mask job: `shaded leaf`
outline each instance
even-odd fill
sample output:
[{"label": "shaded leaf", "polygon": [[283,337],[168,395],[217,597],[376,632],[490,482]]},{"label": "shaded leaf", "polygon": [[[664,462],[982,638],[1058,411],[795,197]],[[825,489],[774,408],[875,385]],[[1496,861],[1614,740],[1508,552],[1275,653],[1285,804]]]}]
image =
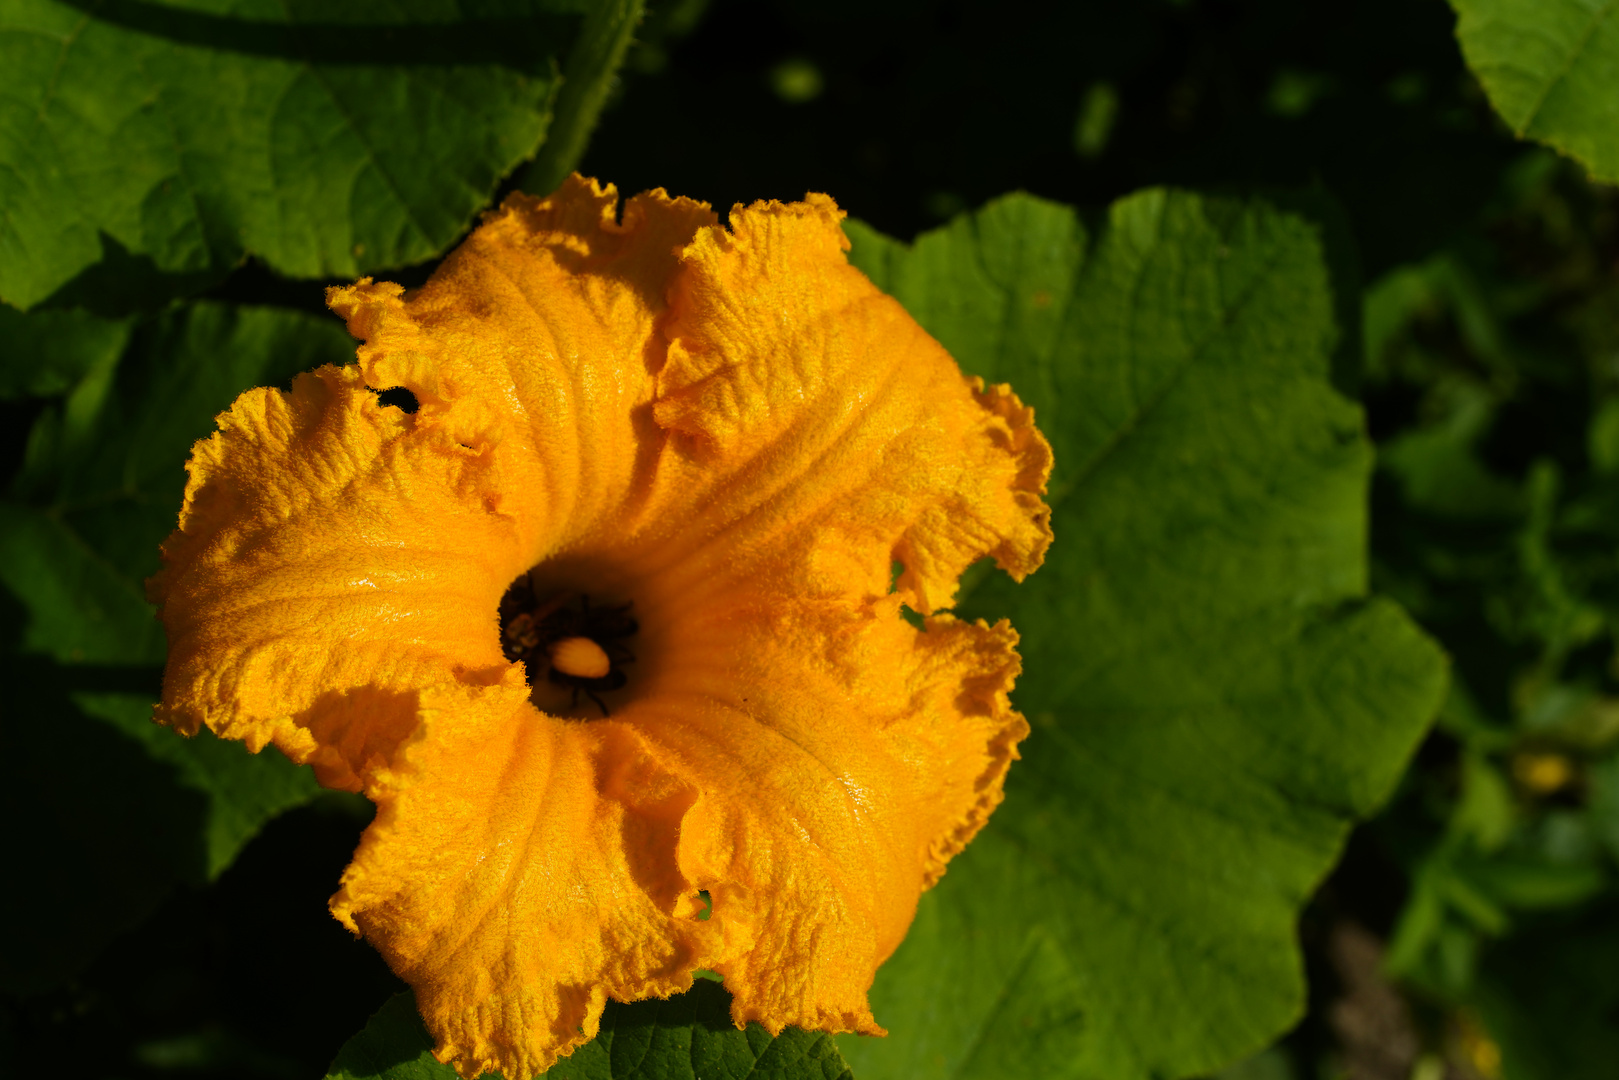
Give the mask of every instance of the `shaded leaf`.
[{"label": "shaded leaf", "polygon": [[1458,15],[1456,32],[1467,63],[1482,84],[1496,110],[1520,137],[1537,139],[1580,161],[1596,179],[1619,183],[1619,5],[1612,0],[1450,0]]},{"label": "shaded leaf", "polygon": [[[738,1031],[729,1017],[730,996],[718,982],[699,978],[690,991],[664,1001],[652,1000],[626,1004],[609,1001],[597,1037],[543,1074],[547,1080],[853,1080],[831,1036],[789,1028],[774,1038],[757,1023]],[[361,1031],[344,1045],[327,1074],[329,1080],[455,1080],[455,1071],[432,1058],[432,1040],[417,1014],[412,994],[406,993],[392,997]]]},{"label": "shaded leaf", "polygon": [[546,132],[561,57],[577,34],[581,4],[567,0],[396,0],[392,2],[164,4],[135,0],[4,0],[0,5],[0,251],[0,298],[28,309],[107,256],[127,254],[166,274],[194,275],[229,267],[256,254],[280,272],[297,276],[351,276],[432,258],[461,234],[502,177],[535,152]]},{"label": "shaded leaf", "polygon": [[[433,1042],[416,1010],[413,994],[407,991],[391,998],[370,1019],[363,1029],[344,1043],[328,1070],[327,1080],[371,1080],[376,1077],[391,1080],[456,1080],[455,1070],[437,1061],[432,1054]],[[493,1078],[500,1074],[484,1074]]]},{"label": "shaded leaf", "polygon": [[861,1080],[908,1076],[1157,1078],[1203,1073],[1261,1048],[1298,1018],[1305,1004],[1294,920],[1339,853],[1349,826],[1381,803],[1440,704],[1446,679],[1441,654],[1391,602],[1366,599],[1366,494],[1371,458],[1359,412],[1329,385],[1333,306],[1319,243],[1307,223],[1264,206],[1152,190],[1114,204],[1094,243],[1070,210],[1025,196],[1009,196],[905,247],[853,225],[853,257],[973,373],[1014,384],[1055,446],[1053,550],[1037,579],[1021,588],[989,575],[964,603],[966,615],[1010,617],[1021,634],[1025,669],[1014,696],[1034,727],[995,818],[922,903],[909,937],[878,975],[872,1004],[890,1039],[840,1041]]},{"label": "shaded leaf", "polygon": [[1409,427],[1381,447],[1381,464],[1399,482],[1406,504],[1436,517],[1509,520],[1523,513],[1525,498],[1518,488],[1491,472],[1479,459],[1476,446],[1492,418],[1493,404],[1474,386],[1462,382],[1446,388],[1443,414],[1427,425]]},{"label": "shaded leaf", "polygon": [[27,397],[48,397],[64,394],[93,369],[112,365],[123,351],[132,328],[128,320],[103,319],[82,311],[41,311],[28,316],[0,304],[0,400]]},{"label": "shaded leaf", "polygon": [[[11,317],[28,331],[10,342],[9,369],[81,373],[69,395],[38,418],[10,499],[0,504],[0,627],[13,638],[0,662],[0,676],[8,687],[3,762],[7,820],[14,822],[8,864],[28,887],[4,891],[6,925],[30,927],[27,934],[12,935],[0,963],[0,985],[19,993],[45,989],[83,967],[108,942],[149,913],[176,883],[201,884],[218,875],[268,819],[318,792],[311,773],[271,751],[256,757],[205,732],[190,741],[150,723],[164,651],[160,627],[143,595],[143,579],[158,568],[158,544],[176,524],[190,445],[212,431],[215,417],[247,386],[284,380],[305,367],[352,357],[352,343],[337,322],[279,310],[200,303],[136,329],[50,312]],[[35,340],[59,349],[55,359],[31,365],[22,349]]]},{"label": "shaded leaf", "polygon": [[614,75],[621,65],[644,15],[645,0],[597,0],[584,22],[568,56],[550,130],[543,148],[522,176],[522,189],[540,195],[552,193],[578,164],[597,121],[614,88]]},{"label": "shaded leaf", "polygon": [[137,695],[78,692],[72,700],[81,712],[108,725],[141,746],[152,760],[172,767],[178,787],[201,793],[207,801],[204,824],[200,875],[195,865],[184,867],[184,879],[193,882],[216,879],[264,824],[282,811],[309,801],[322,791],[309,768],[294,766],[277,752],[248,753],[240,743],[219,739],[203,728],[196,737],[183,738],[151,721],[151,701]]},{"label": "shaded leaf", "polygon": [[353,344],[338,322],[283,310],[202,303],[143,325],[121,355],[103,351],[78,363],[89,369],[62,404],[41,416],[31,434],[27,456],[8,501],[0,503],[0,581],[27,609],[21,648],[69,662],[155,664],[163,659],[161,629],[144,597],[144,579],[159,568],[158,546],[175,526],[185,483],[184,465],[192,443],[212,433],[214,419],[245,387],[287,381],[294,373],[324,363],[342,363],[353,357]]}]

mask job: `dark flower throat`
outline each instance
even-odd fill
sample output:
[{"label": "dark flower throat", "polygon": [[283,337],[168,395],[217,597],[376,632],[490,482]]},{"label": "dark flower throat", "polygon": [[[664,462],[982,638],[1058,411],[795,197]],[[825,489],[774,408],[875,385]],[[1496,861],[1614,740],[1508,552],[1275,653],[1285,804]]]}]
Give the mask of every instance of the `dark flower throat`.
[{"label": "dark flower throat", "polygon": [[[628,680],[622,666],[636,660],[625,641],[638,631],[637,621],[629,614],[632,604],[592,605],[588,594],[559,590],[537,590],[530,575],[523,575],[507,591],[498,605],[502,647],[507,660],[525,663],[531,687],[538,672],[543,670],[548,683],[573,689],[571,708],[576,707],[581,693],[590,698],[606,717],[610,711],[599,695],[622,688]],[[578,637],[595,643],[606,656],[609,665],[605,674],[593,677],[569,673],[553,663],[553,653],[559,644]]]}]

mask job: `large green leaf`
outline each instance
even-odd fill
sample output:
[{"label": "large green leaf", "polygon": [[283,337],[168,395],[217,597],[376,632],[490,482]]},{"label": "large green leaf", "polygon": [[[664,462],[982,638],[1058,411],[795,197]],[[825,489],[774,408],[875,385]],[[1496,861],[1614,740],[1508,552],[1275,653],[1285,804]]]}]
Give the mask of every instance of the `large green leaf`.
[{"label": "large green leaf", "polygon": [[1538,139],[1579,160],[1596,179],[1619,183],[1619,3],[1614,0],[1450,0],[1458,14],[1457,33],[1467,63],[1483,85],[1494,107],[1519,136]]},{"label": "large green leaf", "polygon": [[1446,670],[1440,652],[1390,602],[1366,599],[1366,496],[1371,457],[1359,411],[1329,385],[1333,302],[1318,240],[1309,224],[1265,206],[1152,190],[1113,205],[1094,244],[1071,210],[1025,196],[1009,196],[906,247],[852,224],[853,260],[896,297],[973,373],[1011,382],[1036,412],[1057,453],[1051,496],[1057,540],[1045,568],[1023,587],[986,574],[963,606],[968,615],[1009,616],[1021,633],[1025,667],[1015,697],[1034,727],[993,821],[924,900],[907,940],[879,974],[872,1003],[889,1039],[842,1038],[843,1051],[862,1080],[908,1077],[1176,1078],[1210,1070],[1265,1045],[1302,1013],[1304,980],[1293,928],[1300,909],[1337,856],[1349,826],[1384,799],[1442,699]]},{"label": "large green leaf", "polygon": [[[293,0],[103,0],[0,0],[0,298],[27,309],[106,256],[143,256],[149,268],[175,275],[229,268],[249,253],[294,276],[351,276],[434,257],[463,231],[505,174],[534,154],[548,130],[562,62],[594,0]],[[588,128],[600,103],[580,84],[555,124],[576,157],[582,143],[572,129]],[[612,67],[580,61],[575,82],[608,81]],[[610,4],[607,33],[635,15]]]},{"label": "large green leaf", "polygon": [[[26,459],[8,500],[0,503],[0,581],[25,607],[27,619],[20,645],[24,651],[51,655],[60,661],[117,664],[160,663],[163,657],[162,633],[144,596],[144,579],[158,568],[158,545],[175,526],[185,482],[184,465],[192,443],[211,434],[214,419],[244,388],[283,381],[309,367],[352,360],[353,344],[338,322],[283,310],[202,303],[141,326],[121,353],[101,348],[99,338],[85,338],[95,356],[80,365],[88,369],[61,405],[44,413],[31,432]],[[20,319],[53,318],[55,313],[33,313]]]},{"label": "large green leaf", "polygon": [[[831,1037],[790,1028],[774,1038],[757,1023],[738,1031],[729,1017],[730,995],[716,982],[700,978],[689,992],[664,1001],[652,1000],[628,1004],[608,1002],[597,1037],[543,1074],[546,1080],[852,1080],[848,1069]],[[417,1014],[413,997],[408,993],[395,996],[341,1049],[328,1072],[327,1080],[456,1080],[455,1071],[432,1057],[432,1040]]]}]

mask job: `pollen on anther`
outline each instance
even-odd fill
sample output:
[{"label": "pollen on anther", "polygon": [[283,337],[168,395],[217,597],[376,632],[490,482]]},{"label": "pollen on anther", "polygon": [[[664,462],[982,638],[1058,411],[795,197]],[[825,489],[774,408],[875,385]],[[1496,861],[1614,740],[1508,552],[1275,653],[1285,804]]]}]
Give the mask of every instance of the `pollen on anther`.
[{"label": "pollen on anther", "polygon": [[551,644],[547,649],[552,667],[562,674],[575,677],[592,679],[605,677],[611,669],[611,661],[606,651],[595,641],[587,637],[576,636],[561,639]]}]

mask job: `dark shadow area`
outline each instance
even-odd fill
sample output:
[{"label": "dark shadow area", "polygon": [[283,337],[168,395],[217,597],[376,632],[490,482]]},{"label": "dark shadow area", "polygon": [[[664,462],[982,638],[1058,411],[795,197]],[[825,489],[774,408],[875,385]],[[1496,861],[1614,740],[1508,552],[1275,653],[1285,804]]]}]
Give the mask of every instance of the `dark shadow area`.
[{"label": "dark shadow area", "polygon": [[60,1071],[64,1047],[72,1047],[70,1075],[154,1078],[181,1074],[199,1080],[299,1080],[323,1075],[336,1052],[401,985],[371,946],[351,935],[325,909],[368,819],[369,803],[334,793],[272,821],[212,887],[180,889],[157,906],[138,932],[120,937],[74,980],[45,995],[26,999],[0,997],[0,1022],[9,1028],[10,1053],[0,1047],[0,1070],[9,1075],[50,1075]]},{"label": "dark shadow area", "polygon": [[1054,0],[862,3],[857,0],[716,0],[690,36],[631,53],[621,94],[584,157],[583,169],[631,193],[655,186],[713,203],[722,213],[734,202],[801,198],[806,190],[830,192],[847,212],[902,240],[1015,188],[1080,206],[1101,206],[1144,186],[1166,184],[1222,189],[1321,188],[1344,205],[1368,277],[1424,253],[1471,219],[1489,196],[1488,180],[1521,151],[1504,133],[1460,59],[1447,6],[1375,0],[1349,5],[1299,5],[1273,0],[1183,3],[1110,0],[1075,5]]},{"label": "dark shadow area", "polygon": [[[224,278],[206,285],[199,298],[232,303],[261,304],[290,308],[333,318],[326,305],[325,299],[327,287],[352,285],[354,277],[314,279],[287,278],[275,273],[258,257],[249,257]],[[375,271],[374,278],[399,284],[408,290],[418,288],[425,284],[439,263],[434,261],[393,269]]]},{"label": "dark shadow area", "polygon": [[112,319],[153,314],[165,308],[177,298],[207,290],[225,281],[232,271],[233,266],[219,265],[196,271],[171,272],[160,270],[150,256],[133,254],[111,235],[101,232],[102,259],[82,271],[40,304],[41,308],[82,308],[100,317]]},{"label": "dark shadow area", "polygon": [[[446,66],[491,64],[536,74],[561,43],[573,40],[581,16],[553,13],[538,4],[525,5],[525,15],[411,23],[381,21],[385,13],[365,4],[339,5],[290,4],[287,21],[250,20],[210,14],[142,0],[61,0],[99,21],[182,45],[260,57],[327,65]],[[352,11],[353,21],[333,20],[334,8]]]},{"label": "dark shadow area", "polygon": [[[224,302],[284,307],[319,315],[328,314],[324,297],[328,287],[353,284],[354,277],[302,279],[284,277],[270,270],[260,258],[251,257],[193,272],[160,271],[150,256],[132,254],[109,234],[101,233],[102,257],[38,305],[38,309],[83,309],[106,319],[156,315],[176,301],[185,298],[210,299]],[[439,263],[435,260],[375,273],[377,277],[413,289],[425,284]]]},{"label": "dark shadow area", "polygon": [[1585,911],[1555,914],[1535,920],[1489,954],[1484,963],[1479,1011],[1516,1061],[1528,1064],[1525,1075],[1591,1080],[1611,1075],[1613,1033],[1619,1030],[1619,982],[1613,978],[1619,967],[1619,904],[1610,899]]},{"label": "dark shadow area", "polygon": [[7,823],[7,881],[0,893],[0,917],[8,928],[0,958],[0,1076],[160,1077],[176,1074],[222,1080],[295,1080],[322,1075],[334,1051],[399,984],[376,953],[330,917],[324,906],[373,811],[364,799],[332,792],[271,822],[221,877],[206,887],[205,796],[178,784],[175,767],[154,759],[135,739],[81,706],[85,695],[118,694],[155,701],[162,690],[157,668],[61,665],[46,657],[15,655],[23,614],[16,601],[0,589],[0,678],[8,689],[0,720],[0,811]]},{"label": "dark shadow area", "polygon": [[156,699],[159,689],[156,670],[63,666],[47,658],[7,656],[0,660],[0,678],[8,688],[4,727],[0,733],[0,813],[10,825],[7,855],[13,885],[0,892],[0,916],[10,928],[0,970],[0,989],[14,993],[38,993],[60,984],[88,963],[104,945],[147,916],[178,881],[204,881],[206,800],[201,794],[179,785],[174,767],[154,760],[141,745],[80,707],[77,695],[119,693]]}]

